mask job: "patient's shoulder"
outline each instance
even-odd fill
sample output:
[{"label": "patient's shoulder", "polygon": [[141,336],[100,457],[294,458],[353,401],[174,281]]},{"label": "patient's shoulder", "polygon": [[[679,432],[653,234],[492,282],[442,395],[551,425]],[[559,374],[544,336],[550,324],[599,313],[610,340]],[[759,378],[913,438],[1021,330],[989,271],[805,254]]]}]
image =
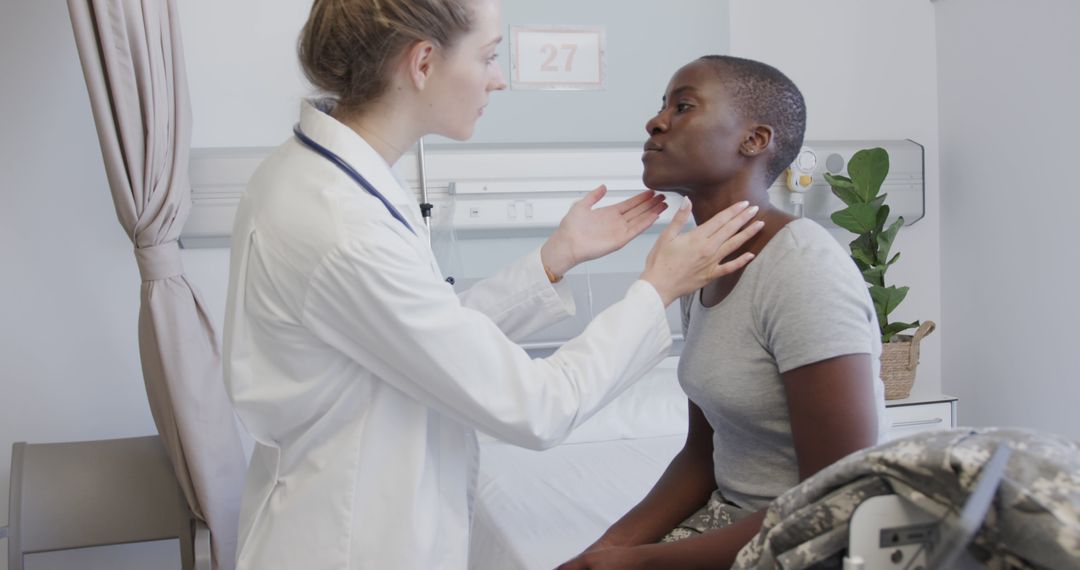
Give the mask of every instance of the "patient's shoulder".
[{"label": "patient's shoulder", "polygon": [[821,249],[837,252],[842,254],[843,250],[837,240],[823,227],[809,218],[801,218],[792,221],[783,227],[773,239],[778,241],[778,248],[784,252],[797,251],[805,251]]},{"label": "patient's shoulder", "polygon": [[864,293],[865,283],[854,262],[838,241],[824,228],[811,220],[803,218],[791,222],[779,231],[770,243],[770,255],[761,257],[753,263],[762,261],[757,290],[758,301],[776,301],[791,295],[822,293],[843,289],[855,294]]},{"label": "patient's shoulder", "polygon": [[841,245],[826,229],[810,219],[801,218],[790,222],[779,231],[769,243],[770,255],[766,256],[764,269],[777,272],[792,271],[805,271],[815,267],[819,269],[826,268],[854,266],[853,262]]}]

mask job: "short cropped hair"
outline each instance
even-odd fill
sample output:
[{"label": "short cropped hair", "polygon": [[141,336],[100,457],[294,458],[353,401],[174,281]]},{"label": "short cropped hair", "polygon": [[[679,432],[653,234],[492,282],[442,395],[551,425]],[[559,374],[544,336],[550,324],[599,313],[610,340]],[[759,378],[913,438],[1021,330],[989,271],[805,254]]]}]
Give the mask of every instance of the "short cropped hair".
[{"label": "short cropped hair", "polygon": [[460,37],[470,30],[473,23],[472,0],[315,0],[298,42],[298,55],[303,72],[314,86],[337,99],[340,107],[357,112],[384,94],[389,86],[388,67],[406,47],[419,40],[427,40],[450,50]]},{"label": "short cropped hair", "polygon": [[738,111],[744,118],[771,126],[774,130],[775,153],[768,160],[766,174],[771,184],[795,160],[802,146],[806,125],[806,107],[802,93],[788,77],[772,66],[753,60],[724,55],[708,55],[700,58],[714,67]]}]

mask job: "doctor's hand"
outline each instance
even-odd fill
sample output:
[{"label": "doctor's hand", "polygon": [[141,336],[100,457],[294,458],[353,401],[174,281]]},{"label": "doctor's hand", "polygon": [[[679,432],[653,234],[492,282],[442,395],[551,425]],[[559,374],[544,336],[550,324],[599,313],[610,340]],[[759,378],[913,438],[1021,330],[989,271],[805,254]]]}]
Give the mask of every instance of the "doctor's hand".
[{"label": "doctor's hand", "polygon": [[542,247],[541,256],[544,265],[555,275],[561,276],[578,264],[604,256],[621,248],[638,235],[650,227],[667,207],[664,196],[649,190],[615,204],[598,208],[592,207],[603,198],[607,191],[606,187],[601,185],[573,204],[556,229]]},{"label": "doctor's hand", "polygon": [[713,280],[741,269],[753,259],[753,254],[746,253],[728,262],[721,262],[731,255],[762,229],[764,223],[759,221],[746,225],[757,213],[758,207],[747,208],[747,202],[740,202],[720,212],[704,223],[684,234],[679,234],[690,215],[690,200],[684,197],[684,202],[668,226],[660,235],[649,254],[641,278],[651,283],[660,295],[665,307],[679,297],[697,290]]}]

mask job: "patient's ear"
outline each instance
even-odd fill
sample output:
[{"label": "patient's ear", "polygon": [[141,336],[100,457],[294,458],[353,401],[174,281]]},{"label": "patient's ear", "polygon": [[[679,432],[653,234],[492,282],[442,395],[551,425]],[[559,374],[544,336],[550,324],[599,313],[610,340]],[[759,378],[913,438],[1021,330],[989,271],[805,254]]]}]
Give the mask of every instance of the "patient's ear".
[{"label": "patient's ear", "polygon": [[773,139],[774,132],[772,126],[758,124],[753,126],[748,130],[740,148],[741,153],[748,156],[756,156],[761,154],[768,150]]}]

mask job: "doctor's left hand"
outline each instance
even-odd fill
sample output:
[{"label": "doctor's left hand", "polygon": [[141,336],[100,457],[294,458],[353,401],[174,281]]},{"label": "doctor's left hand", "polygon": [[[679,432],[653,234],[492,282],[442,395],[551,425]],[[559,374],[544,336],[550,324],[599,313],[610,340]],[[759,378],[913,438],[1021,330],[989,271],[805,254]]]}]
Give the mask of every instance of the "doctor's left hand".
[{"label": "doctor's left hand", "polygon": [[604,256],[621,248],[638,235],[650,227],[667,207],[664,196],[653,191],[645,191],[616,204],[598,208],[593,207],[607,192],[606,186],[601,185],[574,204],[541,249],[541,257],[545,266],[557,275],[562,275],[578,264]]}]

